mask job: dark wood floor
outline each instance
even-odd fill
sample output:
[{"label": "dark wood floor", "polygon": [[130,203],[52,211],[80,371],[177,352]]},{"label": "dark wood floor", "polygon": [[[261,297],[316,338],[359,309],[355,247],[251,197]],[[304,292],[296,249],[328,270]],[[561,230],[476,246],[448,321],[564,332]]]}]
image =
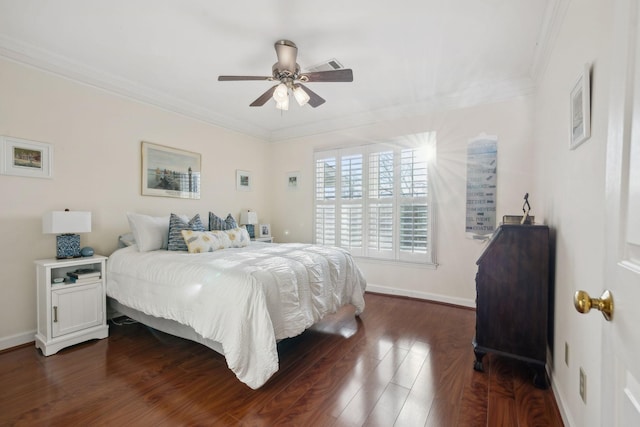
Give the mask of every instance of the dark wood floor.
[{"label": "dark wood floor", "polygon": [[533,387],[528,366],[489,354],[485,359],[485,373],[474,372],[472,344],[475,311],[405,298],[366,294],[366,312],[354,319],[352,307],[344,309],[302,335],[279,343],[280,369],[265,386],[255,391],[240,383],[227,367],[223,357],[203,346],[158,332],[139,324],[111,325],[109,339],[93,341],[62,350],[56,355],[45,357],[31,345],[0,353],[0,425],[136,425],[369,426],[561,426],[562,422],[551,390],[541,390]]}]

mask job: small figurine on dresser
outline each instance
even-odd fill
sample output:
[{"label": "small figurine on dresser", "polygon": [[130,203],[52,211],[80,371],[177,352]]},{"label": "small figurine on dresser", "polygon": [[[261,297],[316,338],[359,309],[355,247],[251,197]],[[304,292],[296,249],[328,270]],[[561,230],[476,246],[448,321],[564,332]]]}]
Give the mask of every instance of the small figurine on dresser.
[{"label": "small figurine on dresser", "polygon": [[524,215],[504,215],[502,223],[505,224],[515,224],[530,225],[535,224],[535,216],[529,215],[531,208],[528,200],[529,196],[529,193],[525,193],[523,206],[522,208]]},{"label": "small figurine on dresser", "polygon": [[520,222],[522,224],[533,224],[534,220],[533,222],[534,217],[529,217],[529,212],[531,208],[531,207],[528,200],[529,194],[525,192],[524,199],[523,207],[522,209],[524,214]]}]

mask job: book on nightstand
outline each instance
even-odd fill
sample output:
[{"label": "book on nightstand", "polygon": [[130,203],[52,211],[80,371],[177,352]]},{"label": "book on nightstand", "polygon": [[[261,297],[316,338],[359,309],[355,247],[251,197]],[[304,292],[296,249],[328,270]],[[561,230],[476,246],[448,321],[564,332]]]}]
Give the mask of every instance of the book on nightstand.
[{"label": "book on nightstand", "polygon": [[72,277],[68,277],[66,281],[63,283],[68,284],[76,284],[78,285],[83,284],[94,283],[99,280],[100,280],[100,277],[92,277],[77,279]]},{"label": "book on nightstand", "polygon": [[101,278],[101,271],[93,269],[78,269],[67,273],[67,276],[71,279],[76,281],[82,279],[91,279],[93,280]]}]

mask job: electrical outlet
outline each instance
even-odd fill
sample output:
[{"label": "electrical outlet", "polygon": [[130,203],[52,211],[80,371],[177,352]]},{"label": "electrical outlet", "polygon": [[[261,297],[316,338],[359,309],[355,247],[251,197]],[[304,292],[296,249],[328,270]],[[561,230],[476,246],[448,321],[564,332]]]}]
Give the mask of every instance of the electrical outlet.
[{"label": "electrical outlet", "polygon": [[566,366],[569,366],[569,346],[567,342],[565,342],[565,349],[564,358]]},{"label": "electrical outlet", "polygon": [[580,375],[579,393],[584,403],[586,404],[586,391],[587,385],[586,381],[587,381],[585,372],[581,367],[579,371]]}]

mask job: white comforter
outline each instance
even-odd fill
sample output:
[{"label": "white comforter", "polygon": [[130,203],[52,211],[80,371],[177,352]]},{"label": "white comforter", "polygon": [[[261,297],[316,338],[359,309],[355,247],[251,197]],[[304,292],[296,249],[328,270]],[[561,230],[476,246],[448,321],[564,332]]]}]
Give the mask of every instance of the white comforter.
[{"label": "white comforter", "polygon": [[296,336],[328,314],[349,303],[355,305],[357,315],[364,309],[364,294],[366,282],[349,253],[342,249],[304,244],[262,244],[256,243],[240,249],[227,249],[200,254],[162,250],[149,252],[138,252],[136,245],[115,251],[108,260],[107,283],[107,294],[125,305],[153,316],[170,319],[189,326],[204,337],[221,343],[228,366],[242,382],[255,389],[263,385],[278,369],[277,340]]}]

